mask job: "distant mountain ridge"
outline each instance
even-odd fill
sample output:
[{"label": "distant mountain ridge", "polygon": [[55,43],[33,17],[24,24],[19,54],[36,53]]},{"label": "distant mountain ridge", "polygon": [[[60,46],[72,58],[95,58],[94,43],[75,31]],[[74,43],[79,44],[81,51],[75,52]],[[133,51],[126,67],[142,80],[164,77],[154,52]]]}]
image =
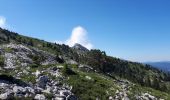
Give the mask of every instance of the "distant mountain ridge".
[{"label": "distant mountain ridge", "polygon": [[161,70],[170,72],[170,61],[162,61],[158,62],[145,62],[145,64],[148,64],[153,66],[154,67],[161,69]]}]

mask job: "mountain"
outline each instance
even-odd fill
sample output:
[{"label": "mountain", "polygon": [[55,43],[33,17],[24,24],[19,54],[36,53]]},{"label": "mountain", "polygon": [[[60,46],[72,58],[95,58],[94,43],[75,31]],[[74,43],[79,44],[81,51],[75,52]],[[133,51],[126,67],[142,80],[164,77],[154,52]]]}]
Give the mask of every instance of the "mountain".
[{"label": "mountain", "polygon": [[166,71],[170,72],[170,61],[163,61],[161,62],[146,62],[146,64],[148,64],[160,69],[164,71]]},{"label": "mountain", "polygon": [[170,75],[158,69],[151,66],[135,62],[132,62],[109,56],[103,51],[97,49],[89,50],[79,44],[75,44],[75,46],[71,47],[63,44],[63,45],[56,44],[30,37],[20,35],[17,33],[13,32],[0,28],[0,99],[9,99],[13,100],[17,99],[40,100],[92,100],[130,100],[156,100],[160,99],[169,100],[170,98]]},{"label": "mountain", "polygon": [[76,43],[73,47],[73,48],[84,52],[88,52],[89,50],[80,44]]},{"label": "mountain", "polygon": [[81,55],[87,52],[89,52],[89,50],[80,44],[76,43],[72,48],[77,52],[77,54]]}]

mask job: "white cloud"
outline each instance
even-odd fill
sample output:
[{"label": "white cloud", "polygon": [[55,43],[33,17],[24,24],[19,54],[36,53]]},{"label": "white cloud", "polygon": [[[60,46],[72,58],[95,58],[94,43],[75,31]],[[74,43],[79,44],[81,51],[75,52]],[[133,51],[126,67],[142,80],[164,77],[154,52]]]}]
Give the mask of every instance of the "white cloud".
[{"label": "white cloud", "polygon": [[89,41],[87,36],[87,32],[83,27],[79,26],[78,26],[76,27],[72,30],[72,32],[71,36],[66,42],[66,44],[70,46],[70,47],[74,46],[75,43],[78,43],[82,45],[88,49],[92,49],[93,47],[93,46]]},{"label": "white cloud", "polygon": [[6,18],[2,16],[0,16],[0,26],[1,28],[5,28],[6,26]]},{"label": "white cloud", "polygon": [[84,27],[78,26],[74,28],[73,27],[72,33],[69,39],[68,38],[65,42],[59,41],[55,41],[55,43],[61,44],[65,44],[70,46],[71,47],[75,45],[77,43],[78,43],[90,50],[91,49],[93,48],[93,45],[90,43],[87,35],[88,35],[88,31],[87,33],[86,29],[82,28]]}]

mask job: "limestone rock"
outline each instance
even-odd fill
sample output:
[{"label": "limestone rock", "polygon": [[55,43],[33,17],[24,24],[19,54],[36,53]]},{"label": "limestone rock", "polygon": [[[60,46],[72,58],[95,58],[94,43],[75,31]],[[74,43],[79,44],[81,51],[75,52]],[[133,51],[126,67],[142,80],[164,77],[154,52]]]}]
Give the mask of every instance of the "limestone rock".
[{"label": "limestone rock", "polygon": [[33,98],[36,100],[46,100],[45,96],[42,94],[38,94]]}]

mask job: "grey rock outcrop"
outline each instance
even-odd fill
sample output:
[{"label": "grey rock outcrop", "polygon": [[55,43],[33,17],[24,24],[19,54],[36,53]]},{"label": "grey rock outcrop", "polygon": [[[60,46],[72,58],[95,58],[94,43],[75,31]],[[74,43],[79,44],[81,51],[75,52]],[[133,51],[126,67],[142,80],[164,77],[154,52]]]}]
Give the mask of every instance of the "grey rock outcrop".
[{"label": "grey rock outcrop", "polygon": [[33,98],[36,100],[46,100],[45,96],[42,94],[35,94],[37,95]]}]

